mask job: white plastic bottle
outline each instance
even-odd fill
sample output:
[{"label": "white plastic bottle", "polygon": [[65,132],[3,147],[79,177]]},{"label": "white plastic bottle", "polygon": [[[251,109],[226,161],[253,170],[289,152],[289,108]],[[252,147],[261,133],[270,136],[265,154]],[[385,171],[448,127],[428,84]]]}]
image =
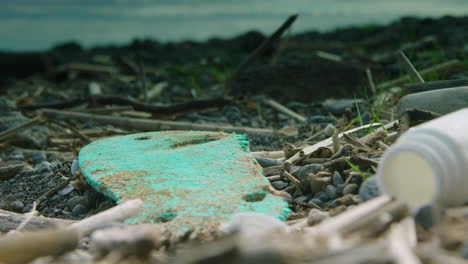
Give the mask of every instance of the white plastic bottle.
[{"label": "white plastic bottle", "polygon": [[468,202],[468,107],[411,128],[397,140],[395,144],[383,154],[377,173],[379,186],[382,191],[401,200],[407,202],[413,209],[421,206],[430,204],[435,201],[445,206],[459,205]]}]

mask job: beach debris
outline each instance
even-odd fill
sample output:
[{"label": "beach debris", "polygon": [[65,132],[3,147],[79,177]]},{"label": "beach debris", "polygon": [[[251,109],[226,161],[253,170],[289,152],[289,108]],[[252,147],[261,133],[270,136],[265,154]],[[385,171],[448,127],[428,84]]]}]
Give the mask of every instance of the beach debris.
[{"label": "beach debris", "polygon": [[47,109],[49,110],[42,110],[42,113],[51,118],[59,119],[71,119],[87,121],[92,120],[102,123],[129,128],[137,129],[145,131],[150,130],[156,131],[163,130],[190,130],[213,131],[218,131],[242,133],[257,135],[273,135],[274,131],[271,129],[226,126],[220,125],[202,124],[180,121],[170,121],[149,119],[133,118],[117,117],[105,115],[101,115],[82,113],[69,111],[53,110]]},{"label": "beach debris", "polygon": [[261,168],[248,151],[248,141],[241,135],[212,132],[167,131],[136,134],[99,140],[88,145],[80,151],[79,162],[82,173],[91,186],[119,203],[131,199],[141,198],[144,202],[142,213],[128,222],[169,223],[177,232],[196,231],[208,231],[230,218],[233,214],[243,212],[258,212],[285,219],[290,211],[282,197],[278,197],[269,193],[270,183],[261,175]]},{"label": "beach debris", "polygon": [[460,87],[450,88],[441,89],[430,91],[411,94],[405,96],[400,99],[397,109],[397,114],[401,114],[408,110],[415,109],[423,111],[427,111],[442,115],[464,108],[468,106],[468,86],[464,86]]}]

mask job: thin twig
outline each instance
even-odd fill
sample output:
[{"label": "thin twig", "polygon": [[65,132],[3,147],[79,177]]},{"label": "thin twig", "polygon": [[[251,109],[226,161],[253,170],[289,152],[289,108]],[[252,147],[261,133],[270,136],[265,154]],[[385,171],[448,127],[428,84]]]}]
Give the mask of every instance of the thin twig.
[{"label": "thin twig", "polygon": [[268,99],[270,100],[265,100],[266,105],[267,104],[278,111],[288,116],[296,119],[302,122],[307,122],[307,118],[301,115],[282,105],[276,101],[272,99]]},{"label": "thin twig", "polygon": [[[333,139],[331,137],[327,139],[326,139],[311,146],[306,147],[300,151],[295,154],[283,163],[286,170],[289,170],[291,166],[323,147],[327,147],[333,143]],[[380,126],[379,122],[378,123],[370,124],[359,127],[343,132],[338,135],[339,138],[343,137],[344,134],[348,134],[364,130],[370,127]]]},{"label": "thin twig", "polygon": [[403,64],[407,72],[414,82],[419,83],[424,83],[424,81],[423,79],[415,68],[405,54],[400,50],[398,54],[400,60]]},{"label": "thin twig", "polygon": [[81,236],[85,236],[100,226],[107,223],[116,222],[122,221],[135,216],[140,210],[143,204],[143,201],[139,199],[129,200],[109,209],[92,216],[71,224],[68,227],[69,230],[77,231]]},{"label": "thin twig", "polygon": [[[447,74],[457,72],[466,68],[466,65],[456,59],[443,63],[429,68],[428,68],[421,70],[420,73],[422,77],[426,77],[435,72],[440,73],[442,72]],[[401,85],[409,81],[409,75],[405,75],[401,77],[400,78],[382,83],[378,85],[378,88],[385,89]]]},{"label": "thin twig", "polygon": [[232,85],[234,81],[238,78],[239,74],[243,72],[254,60],[276,41],[280,38],[283,33],[291,26],[298,16],[299,15],[295,14],[287,18],[287,20],[268,38],[243,61],[234,71],[232,75],[225,84],[225,90],[224,94],[227,95],[231,93]]},{"label": "thin twig", "polygon": [[2,142],[14,136],[43,121],[42,117],[40,116],[38,116],[21,125],[8,130],[1,133],[0,136],[0,142]]},{"label": "thin twig", "polygon": [[304,191],[304,189],[302,185],[301,182],[292,175],[286,171],[284,171],[284,174],[293,184],[301,193],[302,195]]},{"label": "thin twig", "polygon": [[366,73],[368,80],[370,88],[371,88],[372,94],[375,94],[376,92],[376,87],[373,77],[371,70],[368,68],[366,68]]},{"label": "thin twig", "polygon": [[117,126],[124,127],[146,131],[175,130],[217,131],[241,133],[256,135],[273,135],[274,131],[271,129],[265,129],[245,127],[238,127],[217,125],[190,123],[192,122],[186,122],[168,121],[148,119],[132,118],[127,118],[103,115],[99,115],[57,110],[45,109],[41,111],[47,116],[52,118],[59,119],[67,118],[85,121],[93,120],[105,124],[109,124]]},{"label": "thin twig", "polygon": [[[167,106],[161,106],[144,103],[128,98],[120,96],[98,96],[93,99],[98,103],[104,105],[119,105],[132,106],[134,110],[157,114],[174,114],[178,113],[204,109],[212,107],[218,107],[223,106],[232,102],[230,99],[224,98],[216,98],[195,100],[187,102],[174,104]],[[41,104],[30,104],[17,106],[23,110],[35,110],[43,108],[52,109],[60,109],[68,107],[72,107],[87,102],[88,98],[81,98],[79,99],[74,99],[69,101]]]},{"label": "thin twig", "polygon": [[26,217],[20,224],[17,228],[16,231],[18,232],[22,231],[25,226],[29,223],[36,214],[37,213],[36,210],[37,205],[35,201],[30,212],[25,214]]}]

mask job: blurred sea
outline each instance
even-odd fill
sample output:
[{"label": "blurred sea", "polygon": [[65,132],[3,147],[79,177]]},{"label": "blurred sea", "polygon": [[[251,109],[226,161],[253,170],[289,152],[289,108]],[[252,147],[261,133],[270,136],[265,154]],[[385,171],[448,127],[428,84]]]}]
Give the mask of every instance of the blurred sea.
[{"label": "blurred sea", "polygon": [[28,0],[27,0],[0,0],[0,50],[33,50],[46,49],[59,42],[75,40],[86,46],[101,44],[124,44],[135,38],[150,38],[166,41],[177,41],[187,39],[203,40],[212,37],[230,37],[254,29],[266,33],[270,33],[283,22],[288,15],[298,12],[300,16],[291,29],[295,33],[311,30],[329,30],[350,25],[383,24],[388,23],[402,16],[435,17],[446,15],[468,15],[468,0]]}]

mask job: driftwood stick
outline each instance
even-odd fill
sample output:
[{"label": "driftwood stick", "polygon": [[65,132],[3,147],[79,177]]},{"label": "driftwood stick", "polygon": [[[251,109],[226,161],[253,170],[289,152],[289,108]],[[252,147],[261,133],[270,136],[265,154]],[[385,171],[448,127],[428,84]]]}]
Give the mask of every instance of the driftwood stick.
[{"label": "driftwood stick", "polygon": [[[430,75],[430,74],[434,72],[441,73],[452,73],[456,72],[465,68],[465,66],[463,63],[456,59],[443,63],[429,68],[428,68],[421,70],[420,73],[422,77],[426,77]],[[405,75],[397,79],[382,83],[378,85],[378,88],[385,89],[390,88],[395,86],[399,86],[409,81],[409,75]]]},{"label": "driftwood stick", "polygon": [[408,94],[434,90],[447,88],[451,88],[463,86],[468,86],[468,78],[464,78],[462,79],[435,81],[421,83],[409,84],[405,84],[404,87],[405,87]]},{"label": "driftwood stick", "polygon": [[66,71],[88,72],[98,72],[112,74],[116,74],[120,71],[115,67],[111,66],[100,65],[81,63],[71,63],[63,65],[62,65],[58,67],[57,72]]},{"label": "driftwood stick", "polygon": [[388,247],[389,251],[393,258],[396,264],[397,263],[414,264],[418,264],[422,263],[413,250],[417,243],[416,231],[415,224],[413,218],[408,217],[399,223],[397,223],[392,226],[388,235]]},{"label": "driftwood stick", "polygon": [[376,86],[373,78],[372,71],[371,72],[370,68],[366,68],[366,73],[370,88],[373,94],[377,93],[376,92]]},{"label": "driftwood stick", "polygon": [[[283,163],[286,170],[290,170],[291,166],[295,164],[301,160],[305,158],[319,149],[324,147],[328,147],[329,145],[333,144],[333,140],[331,136],[330,138],[326,139],[311,146],[306,147],[300,151],[295,154]],[[361,131],[370,127],[378,126],[381,124],[377,123],[373,123],[375,124],[370,124],[355,128],[342,133],[338,134],[338,138],[342,138],[344,134],[348,134],[356,132]]]},{"label": "driftwood stick", "polygon": [[26,233],[17,233],[10,235],[0,237],[0,262],[9,264],[18,263],[28,263],[38,257],[52,255],[57,255],[74,249],[78,244],[78,236],[77,232],[70,230],[58,230],[54,231],[42,231]]},{"label": "driftwood stick", "polygon": [[135,199],[133,200],[127,201],[120,204],[102,212],[79,221],[75,222],[68,226],[68,229],[78,232],[80,236],[84,236],[90,233],[101,225],[112,222],[116,222],[125,220],[134,216],[138,213],[140,209],[143,204],[143,201],[139,199]]},{"label": "driftwood stick", "polygon": [[301,182],[292,175],[286,171],[284,171],[284,175],[290,180],[288,181],[291,181],[296,188],[303,194],[304,190],[303,186],[302,186]]},{"label": "driftwood stick", "polygon": [[[67,225],[75,221],[55,218],[41,217],[32,217],[30,221],[24,226],[24,229],[29,231],[42,229],[51,228],[56,226]],[[3,210],[0,210],[0,232],[4,233],[9,231],[14,230],[28,217],[24,215]]]},{"label": "driftwood stick", "polygon": [[[178,103],[167,106],[159,106],[151,104],[143,103],[133,99],[120,96],[96,96],[92,98],[97,103],[103,105],[116,105],[131,106],[134,110],[152,113],[153,114],[171,114],[215,107],[223,106],[232,102],[230,99],[222,98],[201,99],[182,103]],[[80,104],[88,102],[91,98],[81,98],[68,101],[42,104],[30,104],[17,106],[19,109],[26,110],[33,110],[45,108],[50,109],[60,109],[68,107],[72,107]]]},{"label": "driftwood stick", "polygon": [[33,126],[41,122],[42,121],[42,117],[38,116],[17,127],[15,127],[6,131],[2,132],[0,135],[0,142],[2,142]]},{"label": "driftwood stick", "polygon": [[284,151],[256,151],[254,152],[250,152],[256,157],[261,157],[275,159],[281,159],[285,158],[285,154]]},{"label": "driftwood stick", "polygon": [[296,119],[302,122],[306,122],[307,120],[307,118],[301,115],[282,105],[276,101],[272,99],[268,99],[270,100],[265,100],[266,105],[267,104],[278,111],[288,116]]},{"label": "driftwood stick", "polygon": [[273,135],[274,131],[271,129],[261,129],[245,127],[239,127],[204,124],[199,124],[188,122],[165,121],[148,119],[128,118],[103,115],[98,115],[83,113],[46,109],[41,112],[46,116],[60,120],[67,119],[73,119],[85,121],[91,120],[106,124],[123,127],[136,129],[146,131],[171,130],[188,130],[211,131],[220,131],[251,134],[254,135]]},{"label": "driftwood stick", "polygon": [[400,50],[398,54],[398,56],[401,62],[404,66],[407,72],[414,82],[419,83],[424,83],[424,81],[423,79],[410,61],[404,53]]},{"label": "driftwood stick", "polygon": [[280,38],[285,31],[292,25],[298,16],[296,13],[287,19],[277,30],[258,47],[235,69],[233,74],[227,81],[225,85],[225,95],[229,94],[231,91],[233,82],[238,78],[239,74],[243,72],[254,60],[276,41]]},{"label": "driftwood stick", "polygon": [[328,248],[336,250],[342,248],[343,242],[343,236],[351,231],[368,224],[384,211],[382,208],[392,203],[391,197],[384,195],[361,204],[350,210],[348,210],[338,215],[327,220],[316,226],[304,229],[311,237],[314,236],[322,241],[326,242]]},{"label": "driftwood stick", "polygon": [[53,123],[63,128],[67,128],[71,131],[77,136],[81,139],[84,144],[87,144],[91,142],[90,138],[83,134],[79,131],[72,125],[67,121],[63,121],[63,122],[49,118],[48,120]]}]

